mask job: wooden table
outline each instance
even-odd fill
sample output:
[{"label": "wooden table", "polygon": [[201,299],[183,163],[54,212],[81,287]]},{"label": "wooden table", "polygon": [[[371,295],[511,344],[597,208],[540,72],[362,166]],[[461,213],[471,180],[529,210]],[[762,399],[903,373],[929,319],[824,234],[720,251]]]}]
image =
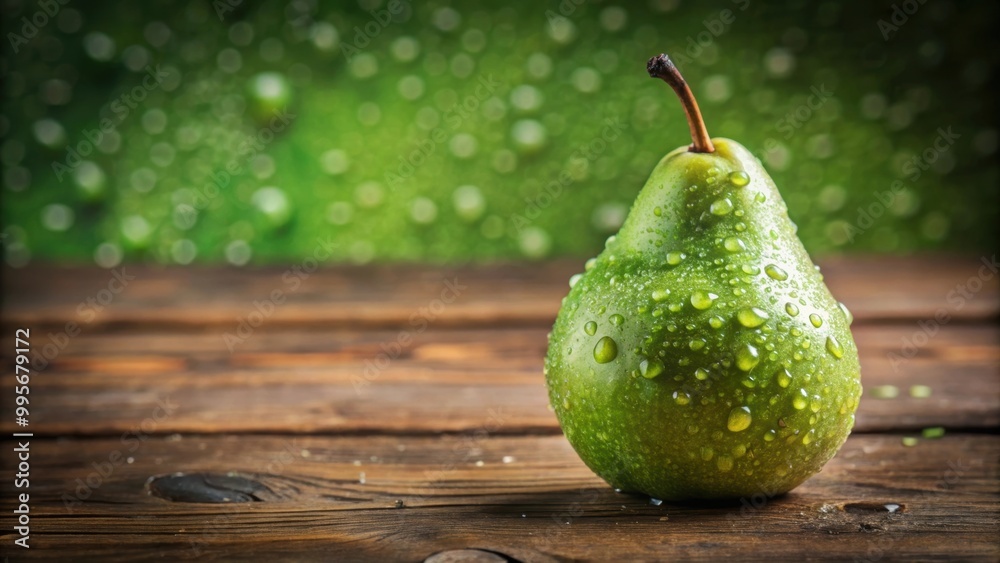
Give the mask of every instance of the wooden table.
[{"label": "wooden table", "polygon": [[[866,390],[853,436],[821,473],[783,498],[760,495],[730,505],[651,505],[646,498],[616,494],[583,465],[563,437],[548,405],[541,369],[548,330],[578,262],[449,268],[421,266],[313,268],[312,262],[285,268],[246,269],[126,267],[117,274],[94,268],[35,267],[5,273],[3,366],[12,373],[14,329],[31,328],[31,349],[51,353],[31,378],[29,428],[14,425],[12,380],[3,386],[3,551],[16,559],[80,556],[107,561],[202,558],[213,560],[530,561],[599,560],[849,559],[858,561],[931,559],[996,560],[1000,557],[1000,436],[999,278],[977,258],[832,258],[822,262],[829,286],[853,310]],[[30,550],[13,547],[13,432],[30,430]],[[947,435],[906,447],[901,440],[938,425]],[[900,389],[895,399],[877,399],[870,390],[889,384]],[[911,385],[928,385],[934,393],[928,398],[910,397]]]}]

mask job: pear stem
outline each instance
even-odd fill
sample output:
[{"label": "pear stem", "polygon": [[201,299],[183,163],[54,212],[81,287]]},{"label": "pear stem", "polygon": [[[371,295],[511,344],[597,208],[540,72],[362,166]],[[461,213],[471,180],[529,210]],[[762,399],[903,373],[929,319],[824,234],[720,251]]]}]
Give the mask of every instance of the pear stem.
[{"label": "pear stem", "polygon": [[704,153],[711,153],[715,151],[696,100],[690,88],[674,64],[666,54],[661,54],[648,59],[647,68],[650,77],[663,79],[675,92],[682,102],[687,118],[693,142],[689,150],[693,152]]}]

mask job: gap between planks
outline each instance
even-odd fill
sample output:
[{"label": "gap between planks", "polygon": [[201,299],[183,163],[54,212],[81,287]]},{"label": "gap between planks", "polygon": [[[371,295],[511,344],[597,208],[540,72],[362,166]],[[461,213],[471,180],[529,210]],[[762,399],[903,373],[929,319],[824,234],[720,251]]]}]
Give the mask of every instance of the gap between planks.
[{"label": "gap between planks", "polygon": [[[390,266],[338,266],[321,269],[292,285],[282,281],[283,269],[272,267],[242,269],[210,267],[167,268],[144,265],[124,266],[135,277],[103,310],[91,316],[78,314],[79,305],[107,290],[115,275],[99,268],[38,265],[15,271],[4,269],[4,315],[7,325],[59,328],[71,321],[85,325],[88,330],[133,330],[151,326],[196,331],[211,326],[232,328],[255,311],[253,301],[267,301],[274,291],[282,291],[282,301],[266,321],[272,326],[291,327],[345,326],[357,328],[404,327],[437,299],[448,298],[433,321],[439,327],[551,325],[562,299],[568,291],[567,279],[582,269],[582,260],[560,260],[528,264],[498,264],[446,267],[405,264]],[[831,257],[819,260],[832,293],[851,308],[858,322],[902,322],[933,318],[939,312],[948,313],[952,323],[991,321],[1000,315],[1000,279],[984,263],[988,258],[925,255],[913,257],[879,256]],[[974,289],[969,298],[955,299],[954,290],[962,285]]]},{"label": "gap between planks", "polygon": [[[509,417],[507,432],[553,434],[558,432],[541,372],[545,338],[543,329],[448,331],[428,329],[373,380],[358,379],[380,352],[382,343],[394,340],[396,332],[304,331],[263,331],[231,355],[220,340],[184,334],[98,334],[78,336],[32,384],[37,397],[32,406],[38,435],[115,435],[128,431],[152,415],[161,399],[177,406],[165,420],[157,421],[153,434],[263,433],[276,432],[343,434],[474,432],[490,409],[501,410]],[[861,355],[863,382],[868,389],[858,410],[857,432],[915,431],[928,426],[971,429],[996,427],[1000,422],[1000,326],[946,326],[918,353],[896,366],[889,353],[899,353],[900,339],[911,334],[911,327],[860,326],[854,331]],[[885,385],[897,386],[901,397],[881,400],[871,395],[874,388]],[[933,391],[931,398],[909,397],[909,385],[929,385]],[[0,400],[13,400],[13,388],[0,388]],[[0,419],[0,430],[15,431],[11,421]]]}]

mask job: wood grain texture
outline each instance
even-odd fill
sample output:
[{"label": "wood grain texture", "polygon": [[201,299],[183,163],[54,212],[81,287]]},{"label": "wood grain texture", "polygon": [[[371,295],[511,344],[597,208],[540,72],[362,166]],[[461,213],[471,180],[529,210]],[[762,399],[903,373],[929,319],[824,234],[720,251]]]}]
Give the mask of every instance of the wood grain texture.
[{"label": "wood grain texture", "polygon": [[[286,268],[166,268],[151,266],[125,266],[124,274],[134,277],[122,291],[103,301],[111,303],[99,311],[86,300],[99,298],[115,277],[111,272],[91,267],[34,266],[25,270],[4,270],[5,288],[3,292],[6,322],[17,325],[60,326],[72,320],[92,331],[103,327],[176,326],[196,329],[211,325],[233,328],[257,309],[253,303],[270,301],[273,292],[281,291],[281,302],[266,319],[267,325],[409,326],[413,317],[442,297],[453,301],[440,308],[433,321],[439,326],[550,325],[568,288],[567,279],[582,269],[582,261],[559,261],[534,264],[485,265],[456,268],[410,265],[321,268],[310,273],[302,269],[316,266],[305,263]],[[849,306],[858,321],[929,319],[941,310],[958,321],[993,319],[1000,313],[1000,277],[987,267],[991,257],[908,257],[832,258],[819,261],[832,293]]]},{"label": "wood grain texture", "polygon": [[[413,334],[410,344],[397,347],[400,331],[297,330],[273,328],[259,331],[231,353],[217,333],[119,332],[81,335],[71,341],[34,382],[33,415],[36,433],[50,435],[117,435],[151,417],[161,400],[177,407],[155,425],[155,433],[275,432],[280,433],[348,433],[369,432],[420,433],[471,431],[482,412],[501,408],[511,416],[506,432],[559,433],[557,421],[549,410],[542,369],[546,343],[546,329],[431,329]],[[866,392],[858,412],[856,431],[914,430],[929,426],[956,428],[993,428],[1000,424],[1000,326],[947,324],[910,355],[906,344],[920,328],[916,325],[857,325],[855,329]],[[896,385],[901,395],[892,400],[875,398],[871,390],[882,385]],[[933,396],[919,400],[908,395],[911,385],[930,385]],[[13,388],[0,388],[0,401],[13,401]],[[12,419],[0,419],[0,430],[15,431]]]},{"label": "wood grain texture", "polygon": [[[585,467],[562,436],[548,403],[541,370],[548,330],[578,262],[440,268],[431,266],[341,267],[318,270],[293,285],[282,268],[245,269],[125,267],[136,278],[117,294],[112,273],[94,268],[34,267],[4,274],[2,325],[12,345],[12,328],[31,327],[36,358],[31,384],[31,548],[14,554],[31,559],[126,561],[146,560],[463,561],[853,560],[929,560],[996,561],[1000,556],[1000,326],[999,278],[975,258],[831,258],[821,263],[832,291],[853,309],[865,391],[854,434],[822,472],[786,497],[770,498],[766,491],[731,505],[653,505],[645,498],[614,493]],[[900,439],[928,426],[945,426],[946,437],[905,448]],[[0,480],[0,510],[14,510],[12,479]],[[888,384],[899,388],[897,399],[877,399],[871,390]],[[238,325],[263,307],[260,325],[241,333]],[[910,397],[912,385],[931,386],[930,398]],[[12,386],[0,386],[1,404],[13,404]],[[5,554],[14,537],[6,524],[0,531]],[[258,306],[281,289],[284,303]],[[3,347],[0,362],[11,366],[11,346]],[[3,416],[0,431],[21,431]],[[11,456],[2,456],[3,470],[11,474]],[[67,321],[80,331],[67,336]]]},{"label": "wood grain texture", "polygon": [[[1000,523],[1000,487],[998,483],[1000,436],[952,435],[904,448],[898,436],[853,436],[834,460],[819,474],[785,497],[773,498],[766,491],[734,503],[714,505],[652,505],[647,498],[614,493],[582,464],[563,438],[557,436],[505,437],[487,432],[490,422],[483,418],[484,431],[478,436],[411,437],[226,437],[150,438],[130,453],[118,439],[33,441],[32,519],[37,547],[25,555],[42,559],[67,552],[60,545],[85,551],[89,559],[127,561],[197,557],[210,560],[239,560],[248,556],[298,560],[419,561],[441,551],[474,548],[503,554],[520,561],[699,560],[924,560],[944,558],[987,561],[1000,557],[996,528]],[[148,478],[177,472],[232,473],[263,484],[256,501],[216,504],[173,502],[147,494]],[[134,458],[132,464],[121,460],[105,477],[93,476],[116,450]],[[9,481],[3,481],[3,511],[12,510]],[[97,487],[80,487],[89,478]]]}]

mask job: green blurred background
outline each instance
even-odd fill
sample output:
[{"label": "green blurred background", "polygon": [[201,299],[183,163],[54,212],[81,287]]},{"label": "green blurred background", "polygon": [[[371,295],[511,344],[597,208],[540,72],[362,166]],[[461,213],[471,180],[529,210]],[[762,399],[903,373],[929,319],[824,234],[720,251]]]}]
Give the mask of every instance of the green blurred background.
[{"label": "green blurred background", "polygon": [[660,51],[671,53],[699,98],[711,135],[736,139],[759,155],[785,197],[804,243],[814,254],[993,249],[998,215],[996,103],[996,2],[763,2],[758,0],[617,2],[578,0],[527,2],[357,2],[213,0],[87,3],[4,0],[2,157],[3,237],[7,264],[17,267],[41,260],[113,266],[123,261],[242,264],[300,260],[326,245],[335,261],[410,261],[455,262],[593,255],[619,226],[654,164],[669,150],[690,142],[681,107],[668,86],[645,75],[645,60]]}]

